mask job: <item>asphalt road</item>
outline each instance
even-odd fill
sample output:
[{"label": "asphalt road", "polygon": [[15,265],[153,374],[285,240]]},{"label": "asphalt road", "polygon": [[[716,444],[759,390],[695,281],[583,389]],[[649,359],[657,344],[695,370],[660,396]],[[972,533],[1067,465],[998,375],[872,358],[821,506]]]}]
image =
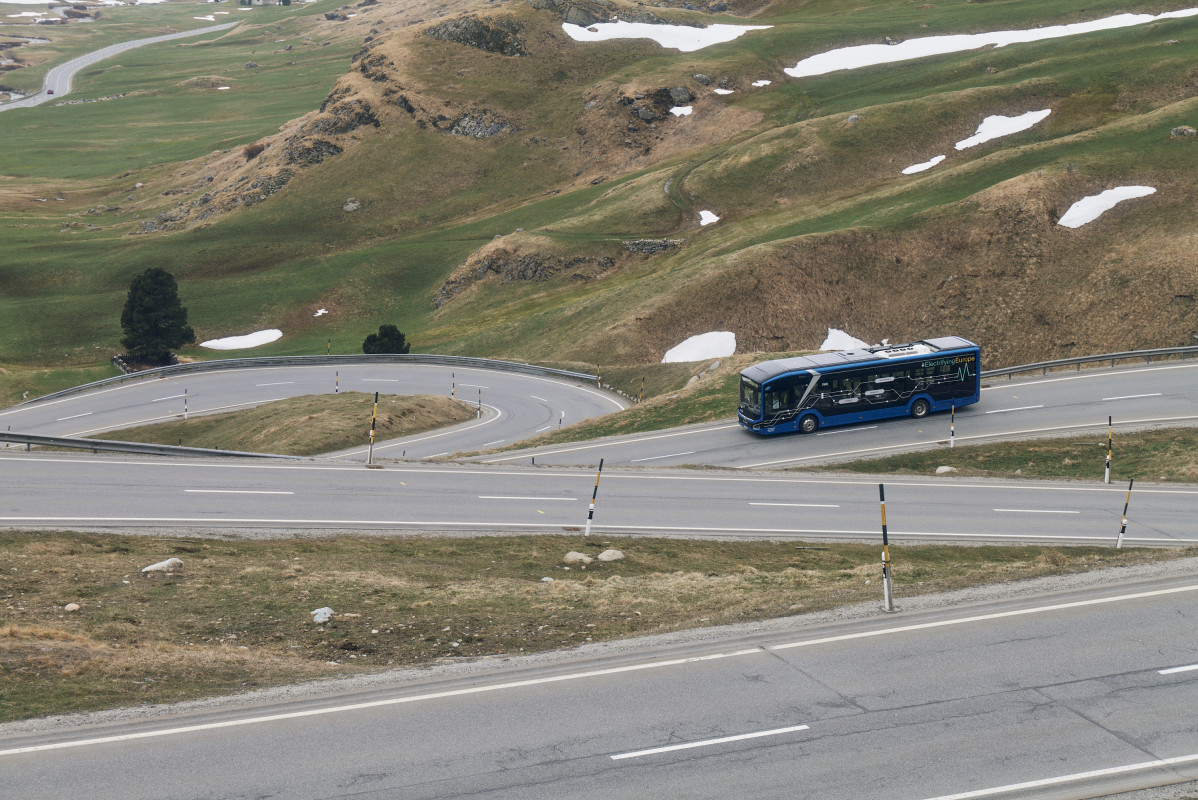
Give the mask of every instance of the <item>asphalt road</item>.
[{"label": "asphalt road", "polygon": [[306,798],[729,798],[892,798],[896,800],[1087,797],[1125,788],[1198,778],[1198,585],[1189,577],[805,628],[800,619],[786,632],[518,670],[499,662],[483,674],[447,681],[419,681],[361,694],[0,739],[0,768],[7,797],[27,799],[81,796],[127,800],[269,797]]},{"label": "asphalt road", "polygon": [[26,108],[57,100],[61,97],[70,93],[74,75],[83,69],[131,49],[157,43],[222,31],[233,27],[240,21],[236,21],[207,27],[140,39],[112,45],[75,58],[50,69],[47,73],[41,90],[20,100],[0,105],[0,112],[20,108]]},{"label": "asphalt road", "polygon": [[[415,459],[503,445],[549,429],[626,408],[628,402],[585,382],[497,371],[418,364],[384,364],[380,365],[331,367],[317,366],[240,369],[121,384],[94,392],[0,410],[0,426],[24,433],[101,438],[105,431],[181,418],[186,398],[189,414],[234,410],[289,397],[345,391],[391,394],[449,394],[482,407],[482,419],[443,431],[417,435],[375,445],[375,456]],[[364,447],[338,454],[337,458],[365,460]],[[371,408],[363,409],[363,436],[366,441]]]},{"label": "asphalt road", "polygon": [[[959,410],[955,417],[955,444],[963,444],[1067,434],[1093,433],[1105,440],[1108,417],[1113,417],[1118,431],[1153,425],[1192,425],[1198,423],[1198,363],[1176,362],[1128,368],[1089,371],[1023,379],[994,378],[983,385],[981,402]],[[515,463],[535,457],[538,464],[594,465],[603,457],[606,463],[639,466],[714,465],[748,469],[765,469],[880,455],[949,443],[950,414],[938,413],[921,420],[907,418],[830,428],[809,436],[789,435],[762,437],[743,430],[733,421],[594,442],[586,442],[480,457],[482,463]],[[735,399],[729,398],[729,414],[735,414]]]}]

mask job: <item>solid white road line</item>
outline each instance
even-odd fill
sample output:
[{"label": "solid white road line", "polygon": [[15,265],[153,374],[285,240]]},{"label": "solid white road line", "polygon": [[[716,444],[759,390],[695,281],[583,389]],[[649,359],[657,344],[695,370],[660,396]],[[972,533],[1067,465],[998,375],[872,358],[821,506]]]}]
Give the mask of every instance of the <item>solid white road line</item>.
[{"label": "solid white road line", "polygon": [[274,495],[294,495],[292,491],[243,490],[227,490],[205,489],[184,489],[185,493],[209,493],[232,494],[251,494]]},{"label": "solid white road line", "polygon": [[150,738],[316,716],[460,696],[494,692],[517,688],[620,674],[764,653],[761,648],[753,648],[707,655],[648,662],[561,675],[458,689],[337,706],[156,730],[0,750],[0,757],[19,754]]},{"label": "solid white road line", "polygon": [[[745,470],[815,460],[859,455],[893,450],[924,447],[928,441],[913,441],[901,444],[882,446],[808,456],[797,457],[737,466],[734,469]],[[1009,431],[956,437],[957,441],[965,442],[974,440],[1026,436],[1031,434],[1063,432],[1069,430],[1098,427],[1106,427],[1106,423],[1092,422],[1072,425]],[[1188,421],[1196,420],[1198,416],[1188,415],[1183,416],[1121,420],[1121,426]],[[609,441],[606,446],[613,446]]]},{"label": "solid white road line", "polygon": [[1103,401],[1109,401],[1129,399],[1135,399],[1161,396],[1160,392],[1155,393],[1140,394],[1124,396],[1108,397],[1102,398]]},{"label": "solid white road line", "polygon": [[506,440],[496,440],[491,442],[485,443],[481,446],[483,447],[487,447],[504,442]]},{"label": "solid white road line", "polygon": [[777,729],[729,736],[706,740],[635,751],[611,756],[612,761],[680,750],[714,745],[805,730],[810,729],[806,724]]},{"label": "solid white road line", "polygon": [[[435,438],[460,434],[473,429],[499,421],[502,417],[502,412],[494,406],[483,404],[483,408],[495,412],[495,414],[479,421],[453,426],[440,432],[422,436],[402,438],[375,444],[374,450],[378,452],[389,449],[400,448],[405,448],[409,445]],[[369,448],[361,448],[328,457],[332,459],[347,458],[354,455],[362,455],[367,453]],[[449,455],[448,451],[438,455]],[[431,458],[438,456],[427,456]]]},{"label": "solid white road line", "polygon": [[549,430],[553,427],[551,424],[550,426],[546,426],[537,430],[536,432],[542,432],[548,430]]},{"label": "solid white road line", "polygon": [[578,498],[570,497],[536,497],[514,496],[478,496],[478,499],[501,500],[539,501],[576,501]]},{"label": "solid white road line", "polygon": [[994,508],[993,511],[998,512],[1021,513],[1034,513],[1057,514],[1079,514],[1079,511],[1067,510],[1052,510],[1030,509],[1020,509]]},{"label": "solid white road line", "polygon": [[818,436],[834,435],[836,434],[856,432],[859,431],[876,429],[879,426],[854,427],[846,428],[841,430],[829,431],[815,434]]},{"label": "solid white road line", "polygon": [[185,396],[182,394],[170,396],[154,399],[150,402],[158,402],[172,399],[176,399],[184,397]]},{"label": "solid white road line", "polygon": [[254,386],[258,387],[262,387],[282,385],[291,385],[295,383],[294,381],[287,381],[283,382],[278,382],[257,384]]},{"label": "solid white road line", "polygon": [[480,385],[468,384],[464,383],[459,385],[461,386],[471,388],[485,389],[489,389],[489,387]]},{"label": "solid white road line", "polygon": [[548,402],[546,399],[538,396],[532,395],[530,395],[531,398],[542,402]]},{"label": "solid white road line", "polygon": [[[162,420],[174,419],[178,417],[178,412],[167,415],[130,422],[77,432],[69,435],[76,437],[98,432],[139,425]],[[275,398],[273,399],[247,402],[201,409],[195,409],[190,412],[194,414],[208,413],[242,407],[263,405],[274,402],[278,402],[287,398]]]},{"label": "solid white road line", "polygon": [[1030,406],[992,410],[984,412],[986,414],[991,414],[1004,413],[1025,410],[1031,410],[1043,408],[1043,405]]},{"label": "solid white road line", "polygon": [[[610,447],[617,443],[608,442],[599,444],[591,443],[548,451],[496,458],[481,459],[479,463],[496,463],[504,461],[527,458],[531,455],[548,456],[604,447]],[[710,431],[737,428],[739,424],[722,425],[678,432],[653,435],[632,439],[622,440],[618,444],[638,443],[701,433],[705,433]]]},{"label": "solid white road line", "polygon": [[86,412],[79,414],[73,415],[55,420],[58,421],[63,421],[76,418],[87,416],[92,414],[94,412]]},{"label": "solid white road line", "polygon": [[1165,675],[1198,670],[1198,664],[1193,665],[1183,666],[1159,670],[1159,674]]},{"label": "solid white road line", "polygon": [[1198,754],[1161,759],[1115,767],[996,787],[931,798],[928,800],[968,800],[1064,784],[1074,782],[1144,770],[1168,767],[1198,761]]},{"label": "solid white road line", "polygon": [[684,452],[657,456],[631,460],[629,463],[637,463],[654,460],[658,460],[668,458],[684,456],[693,454],[695,451]]},{"label": "solid white road line", "polygon": [[776,502],[756,502],[750,501],[748,504],[752,506],[769,506],[792,507],[808,507],[831,508],[839,508],[839,505],[831,504],[786,503]]},{"label": "solid white road line", "polygon": [[359,379],[363,382],[399,382],[399,379],[376,379],[367,378],[363,379]]},{"label": "solid white road line", "polygon": [[1101,605],[1186,592],[1198,591],[1198,583],[1185,586],[1065,603],[943,620],[932,622],[883,628],[875,630],[820,638],[785,644],[768,646],[767,650],[774,651],[859,639],[987,621],[1097,605]]}]

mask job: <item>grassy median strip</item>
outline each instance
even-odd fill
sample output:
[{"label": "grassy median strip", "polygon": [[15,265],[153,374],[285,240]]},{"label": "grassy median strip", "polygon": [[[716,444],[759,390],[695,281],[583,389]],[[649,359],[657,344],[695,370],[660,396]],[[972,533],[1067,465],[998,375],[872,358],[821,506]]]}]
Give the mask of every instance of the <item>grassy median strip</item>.
[{"label": "grassy median strip", "polygon": [[[1107,453],[1107,432],[1105,428],[1085,436],[998,443],[945,448],[801,469],[845,471],[874,474],[931,475],[942,465],[954,468],[957,475],[974,477],[1103,480]],[[1111,481],[1124,483],[1133,478],[1138,481],[1198,482],[1198,428],[1175,428],[1114,434]]]},{"label": "grassy median strip", "polygon": [[[338,394],[314,395],[290,398],[244,410],[201,416],[116,431],[99,435],[103,439],[302,456],[320,454],[368,444],[374,397],[368,393],[344,392]],[[376,442],[407,436],[476,418],[477,412],[473,405],[441,396],[423,395],[408,396],[380,395],[376,425]],[[178,400],[179,414],[182,418],[182,400]]]},{"label": "grassy median strip", "polygon": [[[799,542],[726,542],[566,536],[437,538],[373,536],[260,540],[176,539],[56,532],[0,532],[0,675],[0,722],[56,713],[181,700],[327,676],[430,663],[442,659],[552,650],[587,642],[781,616],[881,598],[879,546],[868,544],[809,545]],[[995,582],[1173,558],[1185,551],[1076,547],[903,545],[892,549],[897,597]],[[623,560],[567,566],[562,559],[571,550],[594,557],[610,547],[623,551]],[[171,557],[184,562],[180,571],[142,573],[141,568]],[[315,624],[311,611],[327,606],[335,613],[328,622]]]}]

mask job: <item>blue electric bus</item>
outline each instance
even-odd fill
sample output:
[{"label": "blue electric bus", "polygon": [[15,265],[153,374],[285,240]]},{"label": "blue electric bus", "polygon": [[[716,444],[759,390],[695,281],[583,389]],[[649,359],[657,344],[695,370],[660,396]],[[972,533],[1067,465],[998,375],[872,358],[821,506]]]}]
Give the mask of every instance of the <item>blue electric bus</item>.
[{"label": "blue electric bus", "polygon": [[761,362],[741,371],[738,417],[741,426],[758,434],[775,434],[796,431],[811,433],[823,427],[908,415],[921,419],[930,413],[979,402],[980,396],[980,347],[961,337],[943,337],[896,345],[889,345]]}]

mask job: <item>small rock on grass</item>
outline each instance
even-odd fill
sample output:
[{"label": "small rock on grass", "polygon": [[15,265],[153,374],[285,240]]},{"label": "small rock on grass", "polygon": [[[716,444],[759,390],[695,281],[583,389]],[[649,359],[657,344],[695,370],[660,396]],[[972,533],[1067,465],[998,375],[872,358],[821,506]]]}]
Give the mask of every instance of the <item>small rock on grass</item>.
[{"label": "small rock on grass", "polygon": [[949,474],[959,471],[955,467],[944,465],[938,467],[934,472],[938,475]]},{"label": "small rock on grass", "polygon": [[622,551],[615,549],[607,549],[597,556],[598,560],[602,562],[610,562],[624,559],[625,557]]},{"label": "small rock on grass", "polygon": [[585,565],[592,563],[594,559],[590,556],[576,551],[570,551],[565,556],[563,560],[565,563],[570,564],[580,563]]}]

